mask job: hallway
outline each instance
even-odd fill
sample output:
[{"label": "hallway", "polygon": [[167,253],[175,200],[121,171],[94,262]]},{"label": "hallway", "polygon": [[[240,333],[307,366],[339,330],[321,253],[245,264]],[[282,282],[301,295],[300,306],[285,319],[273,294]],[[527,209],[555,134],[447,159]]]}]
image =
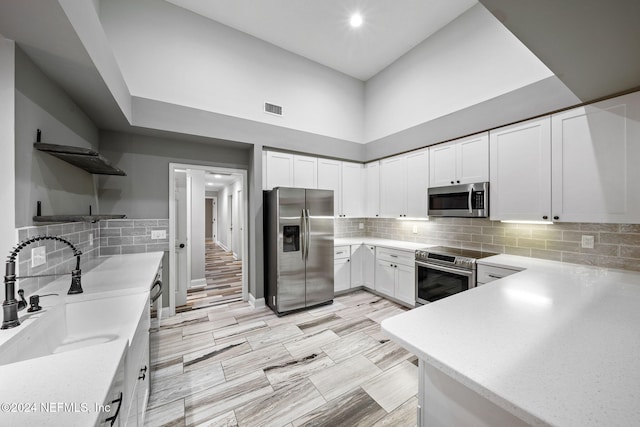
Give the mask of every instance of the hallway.
[{"label": "hallway", "polygon": [[206,286],[193,287],[187,290],[187,301],[185,305],[176,307],[176,312],[181,313],[206,307],[238,301],[242,300],[242,262],[239,260],[235,260],[231,252],[226,252],[211,239],[207,239],[206,243],[205,258],[205,277],[207,282]]}]

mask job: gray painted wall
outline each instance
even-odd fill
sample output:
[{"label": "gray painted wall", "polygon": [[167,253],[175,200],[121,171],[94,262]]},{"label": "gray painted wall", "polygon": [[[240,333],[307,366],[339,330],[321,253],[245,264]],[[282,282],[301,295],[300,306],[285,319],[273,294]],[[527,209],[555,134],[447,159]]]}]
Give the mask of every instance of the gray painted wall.
[{"label": "gray painted wall", "polygon": [[248,222],[249,244],[249,292],[257,299],[264,298],[263,265],[262,217],[262,147],[258,145],[253,146],[241,144],[236,148],[229,142],[220,145],[199,143],[180,140],[107,131],[101,131],[100,136],[100,149],[114,164],[127,172],[128,177],[100,177],[98,192],[101,204],[101,213],[124,213],[130,218],[168,218],[169,162],[243,169],[248,170],[249,192],[249,218]]},{"label": "gray painted wall", "polygon": [[0,158],[0,179],[3,184],[3,188],[0,192],[0,205],[6,208],[0,210],[0,252],[3,256],[9,252],[16,239],[15,225],[15,210],[13,206],[15,202],[15,164],[14,160],[15,140],[14,122],[15,116],[15,42],[0,37],[0,148],[3,154]]},{"label": "gray painted wall", "polygon": [[249,167],[249,152],[241,145],[236,149],[229,145],[222,147],[211,144],[207,144],[163,138],[106,131],[101,131],[100,136],[100,152],[117,166],[127,173],[127,177],[99,177],[98,190],[100,202],[100,213],[105,214],[126,214],[128,218],[168,218],[169,162],[245,169]]},{"label": "gray painted wall", "polygon": [[29,59],[18,47],[16,51],[15,110],[15,226],[21,227],[33,224],[32,216],[36,214],[36,201],[42,201],[42,215],[63,214],[88,214],[90,205],[97,211],[97,199],[93,176],[86,172],[61,160],[33,148],[33,144],[36,140],[36,130],[41,129],[43,133],[42,142],[98,149],[98,129],[81,109]]}]

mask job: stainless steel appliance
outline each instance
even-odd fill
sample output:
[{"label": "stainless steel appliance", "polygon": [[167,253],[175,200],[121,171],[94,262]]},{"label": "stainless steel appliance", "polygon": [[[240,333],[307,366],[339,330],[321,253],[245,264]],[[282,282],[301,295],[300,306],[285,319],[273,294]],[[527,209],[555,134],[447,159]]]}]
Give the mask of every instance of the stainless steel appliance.
[{"label": "stainless steel appliance", "polygon": [[278,315],[308,307],[332,302],[334,295],[334,264],[333,260],[334,238],[334,215],[333,190],[323,190],[277,187],[270,191],[265,191],[264,199],[265,261],[265,284],[266,302]]},{"label": "stainless steel appliance", "polygon": [[454,185],[442,187],[433,187],[428,189],[428,216],[453,217],[476,217],[480,218],[489,216],[489,182],[466,184]]},{"label": "stainless steel appliance", "polygon": [[416,299],[416,304],[424,304],[438,300],[472,288],[476,286],[476,260],[497,254],[493,253],[438,246],[415,251]]}]

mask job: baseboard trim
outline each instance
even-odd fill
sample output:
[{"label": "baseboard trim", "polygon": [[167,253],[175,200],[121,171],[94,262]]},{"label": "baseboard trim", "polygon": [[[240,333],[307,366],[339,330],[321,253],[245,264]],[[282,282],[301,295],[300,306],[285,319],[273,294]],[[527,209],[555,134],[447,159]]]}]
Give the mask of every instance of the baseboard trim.
[{"label": "baseboard trim", "polygon": [[204,286],[206,286],[207,283],[206,278],[203,278],[199,279],[195,279],[191,280],[191,287]]},{"label": "baseboard trim", "polygon": [[166,318],[170,317],[171,311],[170,307],[162,307],[159,313],[160,314],[159,319]]},{"label": "baseboard trim", "polygon": [[265,300],[264,298],[260,298],[256,299],[252,294],[249,294],[249,298],[248,301],[250,305],[254,308],[261,308],[265,307]]},{"label": "baseboard trim", "polygon": [[217,243],[225,252],[229,252],[229,251],[225,244],[222,243],[222,241],[218,241]]}]

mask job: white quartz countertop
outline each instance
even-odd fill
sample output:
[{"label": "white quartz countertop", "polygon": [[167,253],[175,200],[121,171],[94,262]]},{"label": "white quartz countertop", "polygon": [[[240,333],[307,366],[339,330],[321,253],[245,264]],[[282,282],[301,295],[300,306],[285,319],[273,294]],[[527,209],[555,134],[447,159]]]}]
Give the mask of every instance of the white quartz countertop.
[{"label": "white quartz countertop", "polygon": [[[8,365],[0,366],[0,376],[2,383],[0,390],[0,425],[13,426],[93,426],[100,417],[99,405],[104,404],[108,390],[128,341],[124,339],[85,348],[70,352],[56,354],[42,358],[23,361]],[[119,417],[126,416],[121,413]]]},{"label": "white quartz countertop", "polygon": [[430,244],[411,242],[396,240],[378,238],[368,237],[357,237],[353,238],[338,238],[334,239],[334,246],[352,245],[365,244],[375,246],[410,251],[414,251],[418,249],[435,246]]},{"label": "white quartz countertop", "polygon": [[419,357],[461,383],[532,425],[583,426],[640,426],[640,274],[636,273],[505,255],[498,255],[480,260],[484,264],[525,270],[496,281],[421,307],[383,321],[382,328],[384,332]]},{"label": "white quartz countertop", "polygon": [[[130,343],[128,339],[116,339],[110,342],[0,366],[0,403],[5,405],[0,413],[0,425],[40,426],[45,425],[86,426],[95,424],[99,413],[93,410],[95,404],[102,404],[113,379],[121,356]],[[25,310],[18,313],[22,324],[15,328],[0,331],[0,346],[13,338],[20,339],[20,334],[33,328],[39,328],[39,320],[45,321],[49,310],[60,304],[69,303],[81,303],[97,299],[131,295],[138,300],[141,293],[149,292],[152,281],[162,259],[162,252],[101,257],[81,265],[83,294],[67,295],[70,284],[70,277],[66,276],[53,282],[40,290],[38,294],[58,293],[58,296],[44,297],[40,300],[43,310],[29,315]],[[90,410],[68,411],[64,409],[55,413],[44,411],[40,405],[48,402],[87,404]],[[3,409],[11,408],[11,404],[31,404],[35,411],[10,412]],[[139,317],[131,316],[135,323]]]},{"label": "white quartz countertop", "polygon": [[[74,301],[144,292],[149,291],[155,274],[162,260],[163,252],[151,252],[138,254],[116,255],[97,258],[81,265],[82,274],[81,282],[84,293],[67,296],[67,301]],[[64,276],[41,289],[38,294],[57,293],[65,296],[70,286],[70,276]]]}]

